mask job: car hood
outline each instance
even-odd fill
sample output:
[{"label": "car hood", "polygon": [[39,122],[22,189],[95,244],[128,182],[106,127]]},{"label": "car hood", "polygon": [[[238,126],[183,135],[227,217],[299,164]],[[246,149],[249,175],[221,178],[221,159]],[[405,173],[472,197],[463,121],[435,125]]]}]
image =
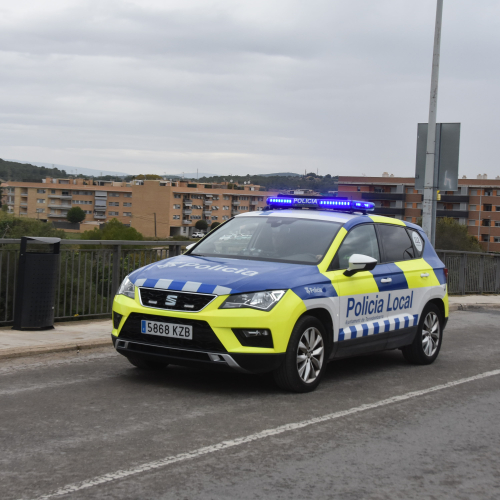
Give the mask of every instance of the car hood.
[{"label": "car hood", "polygon": [[311,298],[315,295],[335,295],[331,282],[319,272],[318,267],[313,265],[302,265],[250,260],[182,255],[157,262],[149,265],[131,273],[129,278],[136,286],[222,295],[276,289],[293,289],[299,296]]}]

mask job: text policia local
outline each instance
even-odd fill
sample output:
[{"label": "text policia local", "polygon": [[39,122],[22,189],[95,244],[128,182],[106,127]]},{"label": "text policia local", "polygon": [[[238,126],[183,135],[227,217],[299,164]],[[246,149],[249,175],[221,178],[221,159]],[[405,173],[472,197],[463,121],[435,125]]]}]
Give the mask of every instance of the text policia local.
[{"label": "text policia local", "polygon": [[388,293],[387,302],[382,298],[377,295],[373,299],[368,295],[357,301],[353,298],[348,298],[346,317],[349,317],[351,310],[355,316],[376,314],[393,311],[411,309],[413,301],[413,290],[410,294],[391,298],[391,293]]}]

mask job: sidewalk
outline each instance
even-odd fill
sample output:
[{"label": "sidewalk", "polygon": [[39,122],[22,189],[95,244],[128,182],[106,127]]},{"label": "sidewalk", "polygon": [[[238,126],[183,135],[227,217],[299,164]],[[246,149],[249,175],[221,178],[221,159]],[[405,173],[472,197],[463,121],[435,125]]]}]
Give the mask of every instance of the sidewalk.
[{"label": "sidewalk", "polygon": [[[56,323],[53,330],[39,331],[15,331],[8,327],[0,327],[0,361],[4,359],[49,353],[87,349],[111,346],[111,332],[112,328],[111,319],[105,320],[93,320]],[[450,312],[461,310],[466,310],[482,308],[500,308],[500,295],[472,295],[470,296],[454,296],[449,298]]]}]

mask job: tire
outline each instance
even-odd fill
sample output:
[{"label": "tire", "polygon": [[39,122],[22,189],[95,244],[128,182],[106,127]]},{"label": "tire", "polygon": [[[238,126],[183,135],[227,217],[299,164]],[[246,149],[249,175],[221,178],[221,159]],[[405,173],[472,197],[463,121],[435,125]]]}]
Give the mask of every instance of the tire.
[{"label": "tire", "polygon": [[438,355],[442,344],[443,330],[443,319],[440,311],[436,305],[432,304],[427,304],[423,311],[413,343],[402,348],[402,352],[404,357],[409,363],[421,365],[427,365],[433,363]]},{"label": "tire", "polygon": [[328,357],[327,349],[328,343],[325,329],[321,322],[312,316],[304,316],[298,320],[292,332],[288,345],[284,360],[281,366],[273,372],[275,381],[280,388],[290,392],[304,393],[314,391],[319,384],[326,368]]},{"label": "tire", "polygon": [[154,361],[133,355],[127,355],[126,357],[131,364],[140,369],[145,370],[160,370],[166,367],[169,363],[158,362],[160,361]]}]

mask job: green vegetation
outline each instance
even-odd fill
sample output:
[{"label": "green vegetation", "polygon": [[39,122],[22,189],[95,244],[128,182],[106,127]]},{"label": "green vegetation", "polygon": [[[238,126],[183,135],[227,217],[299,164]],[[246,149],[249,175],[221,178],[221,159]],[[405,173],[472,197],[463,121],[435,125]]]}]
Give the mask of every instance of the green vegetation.
[{"label": "green vegetation", "polygon": [[55,237],[64,238],[66,237],[64,230],[55,229],[51,223],[45,223],[35,219],[18,217],[8,214],[3,211],[0,211],[0,238],[4,238],[17,239],[23,236]]},{"label": "green vegetation", "polygon": [[219,226],[220,225],[222,224],[219,222],[213,222],[210,227],[211,229],[212,230]]},{"label": "green vegetation", "polygon": [[39,167],[29,164],[24,164],[0,159],[0,179],[7,181],[41,182],[42,179],[46,177],[67,177],[67,174],[65,170],[60,170],[56,168]]},{"label": "green vegetation", "polygon": [[195,224],[195,228],[202,231],[206,231],[208,227],[208,224],[206,220],[202,219],[199,219]]},{"label": "green vegetation", "polygon": [[338,177],[328,174],[324,176],[320,176],[314,173],[309,173],[302,176],[269,175],[223,176],[203,177],[199,179],[199,183],[208,183],[219,184],[224,181],[229,181],[228,189],[235,189],[237,183],[241,188],[244,182],[262,186],[267,190],[279,190],[310,189],[325,194],[329,191],[338,191]]},{"label": "green vegetation", "polygon": [[81,240],[127,240],[140,241],[144,240],[143,235],[134,228],[126,226],[115,218],[98,228],[96,228],[83,232],[81,236]]},{"label": "green vegetation", "polygon": [[476,237],[468,234],[468,226],[460,224],[452,218],[445,218],[447,217],[437,219],[435,248],[441,250],[452,250],[478,252],[484,252],[484,250]]},{"label": "green vegetation", "polygon": [[79,207],[75,206],[68,210],[67,216],[67,220],[72,223],[80,223],[84,221],[86,217],[86,215],[84,211]]}]

